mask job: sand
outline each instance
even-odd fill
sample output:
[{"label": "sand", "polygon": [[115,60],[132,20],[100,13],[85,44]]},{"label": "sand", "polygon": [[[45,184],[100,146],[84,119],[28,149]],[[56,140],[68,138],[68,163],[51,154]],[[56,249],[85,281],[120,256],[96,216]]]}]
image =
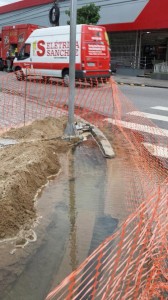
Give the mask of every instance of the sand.
[{"label": "sand", "polygon": [[17,144],[0,148],[0,160],[1,164],[0,173],[0,238],[2,239],[11,237],[17,234],[20,229],[26,224],[31,226],[36,218],[36,212],[34,203],[36,194],[39,190],[47,181],[49,177],[58,173],[61,167],[59,159],[59,155],[68,152],[77,142],[77,140],[68,141],[64,139],[62,139],[67,121],[65,117],[58,119],[49,117],[43,120],[38,120],[27,126],[15,129],[12,129],[1,136],[1,138],[8,138],[17,140]]}]

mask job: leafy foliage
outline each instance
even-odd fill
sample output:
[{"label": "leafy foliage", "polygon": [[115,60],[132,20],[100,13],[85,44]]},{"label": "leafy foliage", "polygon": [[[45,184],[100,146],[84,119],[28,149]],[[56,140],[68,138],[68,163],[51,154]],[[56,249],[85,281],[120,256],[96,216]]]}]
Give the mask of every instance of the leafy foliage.
[{"label": "leafy foliage", "polygon": [[[77,24],[91,24],[96,25],[100,18],[100,13],[99,15],[100,7],[101,6],[97,6],[93,3],[90,4],[85,6],[84,6],[78,9],[77,10]],[[70,18],[70,10],[66,10],[65,12]],[[67,24],[70,24],[70,21],[67,21]]]}]

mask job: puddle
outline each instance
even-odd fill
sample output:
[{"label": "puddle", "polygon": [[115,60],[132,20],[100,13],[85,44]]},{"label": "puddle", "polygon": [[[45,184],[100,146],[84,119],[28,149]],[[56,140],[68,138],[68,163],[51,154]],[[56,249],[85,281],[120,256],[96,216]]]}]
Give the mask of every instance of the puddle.
[{"label": "puddle", "polygon": [[7,269],[3,268],[0,272],[0,278],[8,279],[9,283],[1,294],[0,299],[5,300],[43,300],[51,289],[60,282],[78,266],[104,239],[115,231],[118,225],[118,219],[109,214],[107,209],[106,190],[106,184],[108,180],[106,161],[96,144],[92,141],[88,141],[83,145],[77,147],[72,156],[69,163],[63,161],[63,169],[62,174],[47,185],[36,204],[40,220],[39,225],[34,228],[37,236],[37,241],[29,244],[23,249],[19,247],[13,255],[14,259],[18,256],[19,260],[10,264]]}]

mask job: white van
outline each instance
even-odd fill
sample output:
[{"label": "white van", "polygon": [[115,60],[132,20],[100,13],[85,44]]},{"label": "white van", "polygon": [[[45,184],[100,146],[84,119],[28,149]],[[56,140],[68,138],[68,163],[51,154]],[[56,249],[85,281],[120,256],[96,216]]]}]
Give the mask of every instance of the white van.
[{"label": "white van", "polygon": [[[16,75],[18,80],[22,80],[26,76],[38,75],[49,78],[54,77],[63,78],[65,84],[68,84],[69,78],[69,73],[70,29],[70,25],[64,26],[45,28],[34,30],[28,38],[18,55],[13,64]],[[94,78],[100,79],[109,78],[111,74],[110,65],[110,54],[108,38],[105,28],[100,26],[88,25],[76,25],[76,64],[75,68],[76,74],[76,79],[80,79],[82,80]]]}]

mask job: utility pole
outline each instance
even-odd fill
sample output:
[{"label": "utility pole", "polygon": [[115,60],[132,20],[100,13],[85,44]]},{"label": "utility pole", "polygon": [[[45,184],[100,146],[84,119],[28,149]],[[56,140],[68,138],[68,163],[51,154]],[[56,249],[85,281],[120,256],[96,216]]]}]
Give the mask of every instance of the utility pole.
[{"label": "utility pole", "polygon": [[76,10],[77,4],[77,0],[71,0],[70,9],[70,48],[69,67],[69,99],[68,108],[69,106],[68,115],[68,122],[65,131],[65,135],[70,137],[71,136],[75,136],[76,134],[74,122],[74,110],[75,90],[75,70],[76,50],[76,20],[77,8]]}]

